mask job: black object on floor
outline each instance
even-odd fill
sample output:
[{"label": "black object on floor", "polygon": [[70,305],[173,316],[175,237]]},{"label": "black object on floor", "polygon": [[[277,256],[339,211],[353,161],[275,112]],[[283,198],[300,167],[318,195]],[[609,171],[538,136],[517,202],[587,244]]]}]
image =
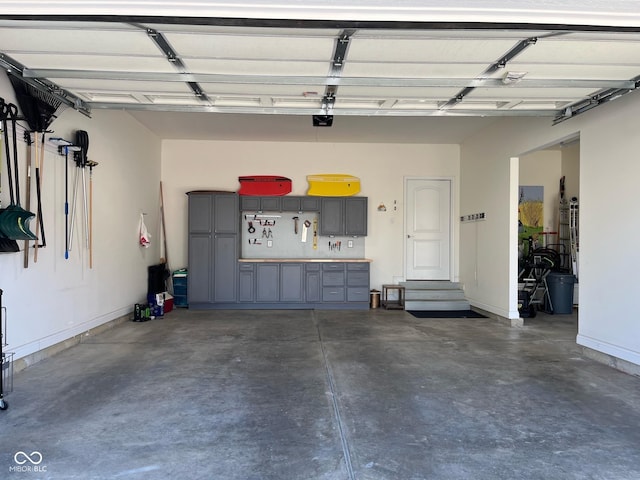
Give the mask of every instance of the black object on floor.
[{"label": "black object on floor", "polygon": [[487,317],[475,311],[471,310],[440,311],[436,310],[430,311],[406,311],[417,318],[487,318]]}]

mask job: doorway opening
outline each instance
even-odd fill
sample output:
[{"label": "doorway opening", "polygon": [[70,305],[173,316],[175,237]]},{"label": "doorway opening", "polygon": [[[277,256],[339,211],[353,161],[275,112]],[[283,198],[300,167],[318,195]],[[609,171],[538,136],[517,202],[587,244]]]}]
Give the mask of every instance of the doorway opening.
[{"label": "doorway opening", "polygon": [[517,237],[511,240],[516,243],[517,261],[517,274],[514,279],[517,284],[512,299],[521,318],[535,317],[538,312],[556,315],[571,315],[578,304],[579,255],[580,137],[576,135],[555,144],[541,148],[521,156],[518,160],[517,191]]}]

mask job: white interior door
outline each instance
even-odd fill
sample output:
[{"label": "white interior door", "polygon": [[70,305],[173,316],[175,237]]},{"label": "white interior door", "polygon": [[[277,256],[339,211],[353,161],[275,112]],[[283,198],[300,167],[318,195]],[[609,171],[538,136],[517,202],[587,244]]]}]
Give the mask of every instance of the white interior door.
[{"label": "white interior door", "polygon": [[451,181],[447,179],[407,179],[405,195],[406,217],[405,221],[406,231],[406,280],[450,280],[451,222]]}]

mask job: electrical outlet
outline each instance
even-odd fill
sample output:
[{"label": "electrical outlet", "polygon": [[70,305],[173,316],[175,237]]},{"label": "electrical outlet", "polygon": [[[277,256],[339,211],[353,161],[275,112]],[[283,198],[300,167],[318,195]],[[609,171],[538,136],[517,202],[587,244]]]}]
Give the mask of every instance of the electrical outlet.
[{"label": "electrical outlet", "polygon": [[353,248],[353,240],[348,240],[348,248]]},{"label": "electrical outlet", "polygon": [[270,248],[273,246],[273,242],[272,240],[268,240],[267,243],[267,247]]}]

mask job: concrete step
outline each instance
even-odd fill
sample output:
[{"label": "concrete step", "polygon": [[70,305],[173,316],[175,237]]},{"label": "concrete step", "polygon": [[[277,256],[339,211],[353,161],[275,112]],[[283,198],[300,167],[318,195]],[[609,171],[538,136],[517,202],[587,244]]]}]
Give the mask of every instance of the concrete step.
[{"label": "concrete step", "polygon": [[433,310],[437,311],[456,310],[466,310],[470,309],[470,303],[466,300],[405,300],[405,310],[424,311]]},{"label": "concrete step", "polygon": [[410,280],[399,283],[404,286],[406,290],[435,290],[456,289],[461,289],[461,284],[457,282],[444,281],[430,280]]},{"label": "concrete step", "polygon": [[465,296],[463,290],[459,289],[441,289],[437,290],[431,289],[426,290],[422,289],[418,290],[410,289],[405,289],[405,300],[465,300]]},{"label": "concrete step", "polygon": [[405,310],[434,310],[438,311],[455,310],[466,310],[470,309],[470,304],[465,298],[464,292],[460,283],[447,281],[409,280],[399,283],[405,287],[405,299],[404,306]]}]

